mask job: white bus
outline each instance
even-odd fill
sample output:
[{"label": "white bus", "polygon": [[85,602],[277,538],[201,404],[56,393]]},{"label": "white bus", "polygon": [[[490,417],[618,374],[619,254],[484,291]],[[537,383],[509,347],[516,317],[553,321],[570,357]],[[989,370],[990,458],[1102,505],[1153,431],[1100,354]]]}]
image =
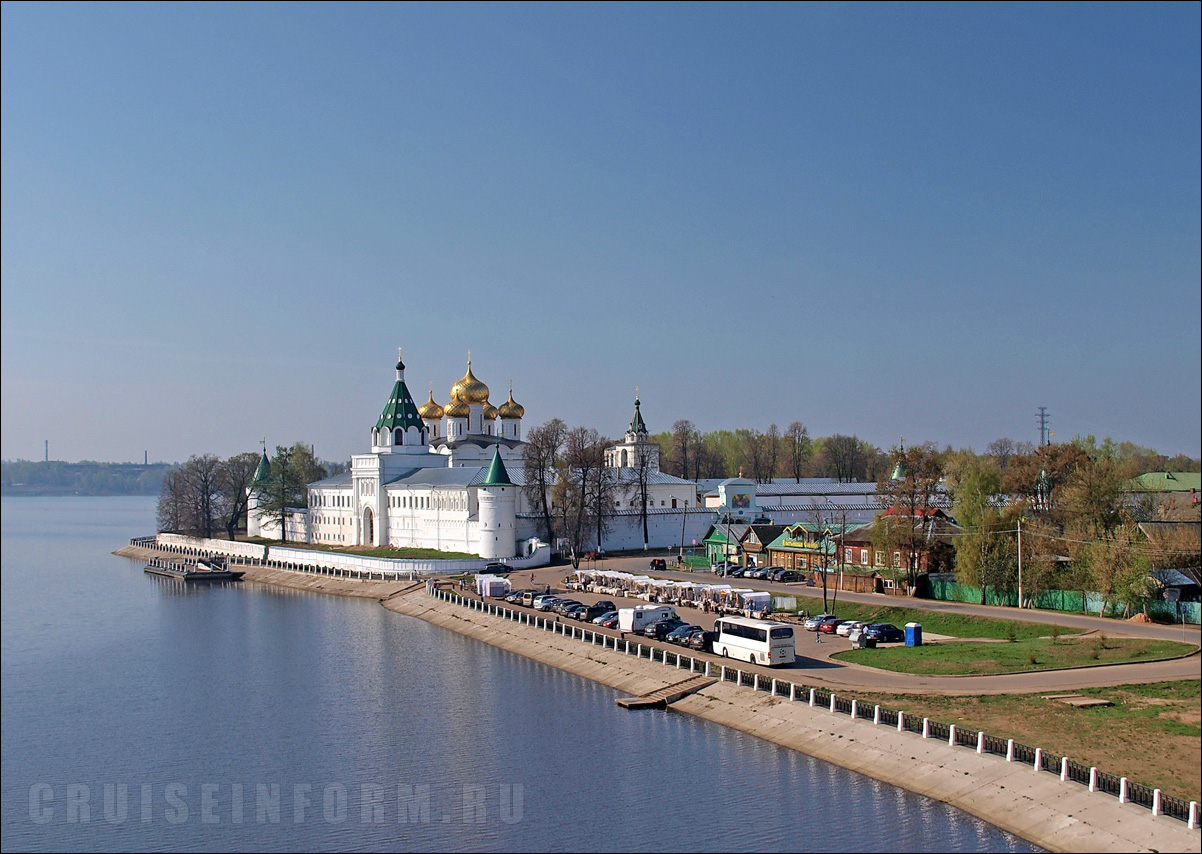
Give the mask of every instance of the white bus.
[{"label": "white bus", "polygon": [[735,617],[724,617],[714,623],[718,636],[713,645],[714,652],[719,655],[755,663],[773,666],[793,663],[795,659],[795,643],[793,627],[779,623]]}]

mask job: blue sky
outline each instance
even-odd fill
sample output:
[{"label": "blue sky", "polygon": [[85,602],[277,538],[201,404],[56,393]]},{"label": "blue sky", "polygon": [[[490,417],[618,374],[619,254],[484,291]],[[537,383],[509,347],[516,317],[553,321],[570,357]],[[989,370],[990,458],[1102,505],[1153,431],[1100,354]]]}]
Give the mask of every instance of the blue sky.
[{"label": "blue sky", "polygon": [[439,5],[3,4],[2,47],[2,457],[67,459],[168,460],[306,441],[328,460],[363,451],[391,386],[396,347],[403,345],[411,390],[444,403],[468,356],[500,404],[511,380],[529,427],[555,417],[619,435],[639,386],[651,431],[687,417],[704,430],[805,422],[814,436],[853,432],[887,449],[899,438],[980,449],[997,437],[1037,440],[1036,408],[1048,406],[1057,440],[1088,433],[1198,456],[1201,440],[1200,4]]}]

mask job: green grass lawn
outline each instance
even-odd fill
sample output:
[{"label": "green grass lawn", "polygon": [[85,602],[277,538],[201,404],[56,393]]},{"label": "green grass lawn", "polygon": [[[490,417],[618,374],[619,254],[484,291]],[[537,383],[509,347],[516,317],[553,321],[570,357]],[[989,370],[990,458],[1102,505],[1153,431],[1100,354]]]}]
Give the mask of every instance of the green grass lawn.
[{"label": "green grass lawn", "polygon": [[[985,638],[1008,640],[1012,637],[1018,640],[1038,638],[1052,633],[1052,626],[1028,622],[981,617],[899,606],[843,602],[837,604],[833,610],[840,618],[848,620],[861,620],[874,623],[891,623],[902,629],[907,622],[916,622],[922,625],[924,632],[963,638]],[[799,607],[811,614],[822,613],[822,602],[821,598],[798,597]]]},{"label": "green grass lawn", "polygon": [[1009,642],[947,642],[927,643],[919,647],[893,647],[854,650],[834,654],[837,659],[887,670],[926,675],[985,675],[1157,660],[1187,654],[1195,649],[1192,645],[1169,641],[1091,636],[1054,639],[1048,638],[1031,638]]},{"label": "green grass lawn", "polygon": [[990,695],[969,697],[931,695],[857,694],[858,699],[950,724],[1039,747],[1147,785],[1164,789],[1167,793],[1190,800],[1202,799],[1202,730],[1200,726],[1200,682],[1196,679],[1188,681],[1075,690],[1075,694],[1112,701],[1111,707],[1077,708],[1035,695]]}]

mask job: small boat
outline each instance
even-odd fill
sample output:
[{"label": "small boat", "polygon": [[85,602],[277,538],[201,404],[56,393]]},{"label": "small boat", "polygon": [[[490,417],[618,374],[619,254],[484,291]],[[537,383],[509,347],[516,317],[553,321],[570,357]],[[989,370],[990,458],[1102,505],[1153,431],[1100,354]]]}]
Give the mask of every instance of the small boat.
[{"label": "small boat", "polygon": [[146,573],[174,578],[187,582],[207,582],[240,580],[246,572],[230,569],[227,560],[222,558],[200,558],[193,562],[159,557],[152,557],[145,568]]}]

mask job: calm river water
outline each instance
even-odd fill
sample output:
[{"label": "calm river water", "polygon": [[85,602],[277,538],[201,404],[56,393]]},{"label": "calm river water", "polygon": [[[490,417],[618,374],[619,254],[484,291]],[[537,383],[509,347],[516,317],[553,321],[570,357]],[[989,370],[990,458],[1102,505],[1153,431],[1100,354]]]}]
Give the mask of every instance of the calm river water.
[{"label": "calm river water", "polygon": [[705,721],[667,712],[627,712],[615,706],[613,690],[383,609],[374,602],[288,591],[252,583],[195,589],[143,574],[141,563],[111,555],[132,536],[154,532],[153,498],[3,498],[0,565],[2,624],[2,846],[5,851],[164,850],[352,850],[539,851],[590,850],[1029,851],[1040,850],[961,811]]}]

